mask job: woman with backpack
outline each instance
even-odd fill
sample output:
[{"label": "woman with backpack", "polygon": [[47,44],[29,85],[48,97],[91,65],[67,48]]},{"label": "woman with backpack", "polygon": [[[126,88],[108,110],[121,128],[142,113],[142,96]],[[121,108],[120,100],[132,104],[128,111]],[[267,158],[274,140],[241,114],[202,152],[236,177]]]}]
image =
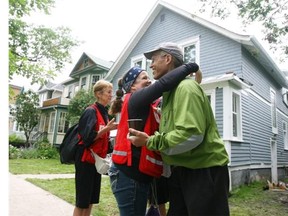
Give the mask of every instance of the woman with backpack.
[{"label": "woman with backpack", "polygon": [[86,108],[79,121],[78,131],[80,140],[77,146],[75,161],[75,178],[76,200],[76,207],[75,205],[73,216],[90,216],[93,204],[99,203],[100,190],[101,184],[101,174],[98,173],[95,167],[95,160],[92,154],[91,150],[102,158],[105,158],[107,154],[109,146],[109,131],[117,128],[114,118],[109,122],[108,116],[107,105],[111,102],[113,91],[113,87],[111,83],[104,80],[98,80],[93,87],[94,95],[96,99],[95,103]]}]

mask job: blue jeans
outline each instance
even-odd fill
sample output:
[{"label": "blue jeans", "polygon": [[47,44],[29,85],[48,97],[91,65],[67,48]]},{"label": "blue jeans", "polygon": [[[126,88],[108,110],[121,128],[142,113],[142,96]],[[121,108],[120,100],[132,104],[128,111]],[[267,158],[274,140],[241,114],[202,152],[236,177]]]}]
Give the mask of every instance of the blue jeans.
[{"label": "blue jeans", "polygon": [[118,207],[120,212],[120,216],[145,216],[147,205],[148,194],[150,185],[149,183],[143,183],[136,181],[132,179],[127,176],[113,165],[112,165],[108,172],[110,179],[110,183],[112,191],[116,199]]}]

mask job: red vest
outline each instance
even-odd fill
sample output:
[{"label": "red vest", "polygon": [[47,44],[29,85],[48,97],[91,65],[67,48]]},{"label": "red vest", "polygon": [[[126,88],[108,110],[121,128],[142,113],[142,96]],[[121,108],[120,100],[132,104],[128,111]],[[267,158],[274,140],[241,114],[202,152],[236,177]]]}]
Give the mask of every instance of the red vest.
[{"label": "red vest", "polygon": [[[100,137],[96,139],[92,145],[88,148],[85,148],[81,159],[82,162],[86,162],[94,164],[95,162],[95,160],[90,150],[91,149],[98,155],[103,158],[105,158],[107,154],[108,150],[109,142],[109,138],[110,132],[107,132]],[[96,112],[96,116],[97,122],[95,126],[95,131],[99,131],[101,128],[106,126],[106,124],[99,110],[98,109],[96,104],[94,104],[92,105]],[[83,140],[79,142],[80,145],[83,144]]]},{"label": "red vest", "polygon": [[[128,166],[132,166],[132,151],[130,142],[127,138],[127,134],[129,133],[128,129],[128,102],[131,94],[127,94],[124,99],[124,100],[121,112],[121,118],[118,126],[116,139],[114,148],[112,156],[112,161],[117,164],[125,164]],[[139,165],[139,171],[148,175],[155,177],[160,177],[162,173],[163,169],[163,164],[162,159],[159,152],[151,151],[144,146],[142,147],[138,147],[142,149],[141,150]],[[159,123],[156,121],[153,108],[151,104],[149,114],[147,120],[145,124],[144,130],[148,135],[152,135],[159,127]]]}]

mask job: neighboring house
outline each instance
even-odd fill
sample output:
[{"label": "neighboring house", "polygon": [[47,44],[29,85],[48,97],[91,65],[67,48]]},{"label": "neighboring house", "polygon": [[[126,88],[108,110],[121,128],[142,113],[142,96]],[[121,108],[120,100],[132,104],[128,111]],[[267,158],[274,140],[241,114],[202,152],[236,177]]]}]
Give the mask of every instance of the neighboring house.
[{"label": "neighboring house", "polygon": [[210,99],[220,133],[223,139],[230,158],[229,168],[231,177],[231,187],[262,178],[271,179],[275,182],[288,173],[288,107],[287,94],[288,82],[284,74],[277,66],[261,45],[253,36],[237,34],[162,1],[158,1],[154,6],[144,21],[116,61],[105,78],[117,86],[118,79],[132,66],[138,65],[151,73],[150,67],[151,62],[144,57],[143,52],[152,49],[160,43],[170,41],[178,43],[183,49],[185,62],[197,62],[201,67],[204,79],[201,85]]},{"label": "neighboring house", "polygon": [[22,130],[21,132],[19,126],[17,123],[10,114],[10,108],[15,108],[16,101],[16,97],[24,91],[24,87],[22,87],[15,85],[9,84],[9,135],[16,134],[16,135],[24,140],[25,140],[24,132]]},{"label": "neighboring house", "polygon": [[80,89],[90,90],[97,81],[103,78],[108,72],[112,64],[113,63],[102,60],[84,52],[74,67],[70,75],[69,79],[59,84],[56,84],[49,82],[45,85],[40,87],[38,91],[40,102],[41,116],[38,128],[39,132],[35,135],[41,136],[44,135],[48,137],[49,142],[55,146],[59,146],[62,141],[65,134],[69,126],[69,122],[66,120],[67,110],[67,106],[69,105],[70,99],[74,97],[75,93]]}]

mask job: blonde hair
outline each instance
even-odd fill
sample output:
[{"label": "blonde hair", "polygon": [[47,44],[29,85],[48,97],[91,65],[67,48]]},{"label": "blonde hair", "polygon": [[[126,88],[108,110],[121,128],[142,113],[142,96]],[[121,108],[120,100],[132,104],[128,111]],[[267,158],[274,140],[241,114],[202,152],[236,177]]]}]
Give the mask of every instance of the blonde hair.
[{"label": "blonde hair", "polygon": [[106,88],[108,87],[113,88],[113,87],[112,83],[109,82],[103,79],[102,79],[100,80],[99,80],[94,84],[93,89],[94,95],[96,95],[96,93],[102,91]]}]

